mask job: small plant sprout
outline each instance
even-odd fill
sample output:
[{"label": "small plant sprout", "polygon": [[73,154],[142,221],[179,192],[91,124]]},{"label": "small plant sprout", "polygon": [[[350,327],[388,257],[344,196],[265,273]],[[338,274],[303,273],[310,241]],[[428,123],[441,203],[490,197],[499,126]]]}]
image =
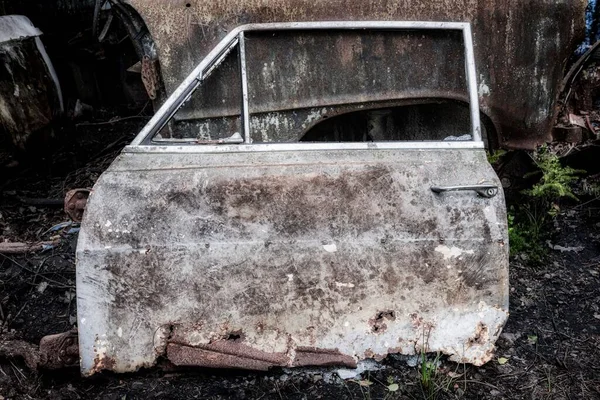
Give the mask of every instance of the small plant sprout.
[{"label": "small plant sprout", "polygon": [[585,171],[562,165],[559,157],[546,146],[542,146],[530,156],[538,168],[535,172],[526,174],[525,177],[539,176],[539,180],[529,189],[523,191],[522,194],[526,196],[523,206],[516,210],[512,206],[508,213],[509,241],[511,255],[524,254],[533,262],[541,262],[545,256],[547,249],[543,244],[546,238],[547,229],[545,227],[548,221],[554,219],[560,211],[559,200],[565,199],[578,200],[573,191],[573,185]]},{"label": "small plant sprout", "polygon": [[486,149],[486,153],[487,157],[489,163],[493,165],[497,164],[507,152],[504,150],[501,149],[497,150],[492,153]]},{"label": "small plant sprout", "polygon": [[552,215],[556,215],[556,207],[552,207],[558,199],[565,198],[570,198],[578,202],[578,198],[573,194],[572,187],[573,183],[578,179],[578,176],[586,172],[582,170],[577,170],[567,166],[563,166],[558,156],[550,151],[546,146],[543,146],[533,153],[532,158],[539,170],[524,177],[542,174],[540,180],[530,189],[524,192],[531,197],[539,199],[544,202],[548,208],[548,212]]},{"label": "small plant sprout", "polygon": [[396,392],[399,390],[399,386],[398,383],[396,383],[394,378],[392,376],[388,376],[387,381],[387,390],[390,392]]}]

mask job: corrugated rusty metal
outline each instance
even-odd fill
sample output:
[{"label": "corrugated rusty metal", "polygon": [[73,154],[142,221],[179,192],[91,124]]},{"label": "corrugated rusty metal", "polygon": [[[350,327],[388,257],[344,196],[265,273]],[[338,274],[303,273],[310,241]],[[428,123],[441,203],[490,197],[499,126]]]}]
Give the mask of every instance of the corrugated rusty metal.
[{"label": "corrugated rusty metal", "polygon": [[[157,3],[151,0],[127,0],[140,12],[157,44],[164,80],[169,94],[223,36],[238,25],[251,22],[268,22],[342,20],[428,20],[472,22],[479,82],[481,109],[494,123],[500,145],[516,148],[529,148],[551,139],[551,128],[557,91],[563,72],[564,62],[571,55],[584,31],[586,0],[539,1],[533,0],[494,2],[479,0],[410,1],[406,0],[373,1],[369,2],[345,0],[333,3],[325,0],[259,0],[231,1],[177,0]],[[323,51],[324,63],[329,64],[339,59],[338,55]],[[407,66],[400,57],[394,65],[399,70]],[[189,113],[200,113],[197,103]],[[256,102],[265,112],[266,102]],[[462,92],[453,91],[452,96],[461,96]]]}]

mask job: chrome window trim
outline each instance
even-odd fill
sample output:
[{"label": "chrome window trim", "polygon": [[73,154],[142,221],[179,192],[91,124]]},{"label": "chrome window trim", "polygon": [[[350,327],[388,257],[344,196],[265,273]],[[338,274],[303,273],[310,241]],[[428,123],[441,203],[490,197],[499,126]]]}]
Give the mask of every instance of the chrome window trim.
[{"label": "chrome window trim", "polygon": [[446,149],[450,150],[465,149],[484,149],[484,143],[480,141],[456,141],[442,142],[432,141],[430,142],[345,142],[340,143],[328,142],[311,143],[307,142],[303,143],[280,143],[240,144],[232,145],[228,144],[216,145],[197,145],[193,146],[176,144],[170,145],[132,145],[125,147],[124,153],[177,153],[181,154],[190,153],[231,153],[279,151],[279,152],[292,151],[326,151],[349,150],[441,150]]},{"label": "chrome window trim", "polygon": [[[206,78],[239,43],[240,69],[242,85],[242,118],[246,147],[251,142],[248,105],[248,94],[245,55],[245,32],[285,30],[403,30],[462,30],[465,50],[466,72],[470,111],[472,142],[395,142],[393,147],[387,143],[374,143],[376,148],[483,148],[473,44],[470,23],[454,22],[408,21],[325,21],[321,22],[300,22],[251,24],[239,26],[226,35],[219,43],[186,78],[165,102],[127,148],[130,153],[136,147],[155,147],[163,151],[174,152],[174,146],[164,146],[164,139],[158,144],[150,145],[154,136],[162,129]],[[296,146],[295,150],[303,150],[307,145],[316,150],[320,144],[274,143],[251,145],[252,150],[241,149],[237,151],[264,151],[290,148]],[[197,153],[220,152],[213,148],[231,147],[231,145],[200,145],[194,146],[178,146],[199,149]],[[332,149],[343,149],[358,148],[356,143],[331,143]],[[466,143],[476,143],[478,146],[466,145]],[[194,144],[195,140],[190,140],[185,143]],[[236,148],[243,145],[235,145]]]}]

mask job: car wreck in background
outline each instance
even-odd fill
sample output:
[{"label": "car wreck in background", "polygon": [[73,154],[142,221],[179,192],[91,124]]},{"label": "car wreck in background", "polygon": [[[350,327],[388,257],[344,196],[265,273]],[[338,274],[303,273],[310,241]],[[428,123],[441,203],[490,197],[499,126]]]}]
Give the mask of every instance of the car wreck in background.
[{"label": "car wreck in background", "polygon": [[[184,0],[164,3],[147,0],[123,0],[142,17],[155,44],[162,77],[169,95],[202,58],[229,32],[238,25],[250,22],[324,21],[347,20],[408,20],[463,21],[472,23],[479,85],[478,90],[484,125],[491,147],[532,149],[539,145],[553,140],[552,129],[557,110],[556,103],[566,63],[583,38],[587,1],[581,0],[503,2],[492,4],[484,0],[469,2],[447,0],[440,2],[420,1],[349,2],[335,6],[326,1],[239,1],[224,3],[216,1]],[[229,119],[238,113],[239,104],[234,93],[226,93],[229,97],[219,106],[205,107],[204,97],[198,96],[176,116],[176,120],[189,121]],[[280,95],[299,95],[296,106],[304,111],[286,123],[295,124],[301,131],[324,117],[309,106],[314,94],[304,88]],[[275,99],[259,99],[253,104],[251,124],[269,129],[273,114],[278,112]],[[405,94],[405,98],[457,100],[465,103],[464,93],[456,90],[441,92],[424,92]],[[365,104],[396,99],[395,93],[382,93],[376,98],[351,98],[352,102]],[[326,117],[347,112],[342,100],[332,98],[327,101],[332,107],[324,113]],[[323,64],[338,62],[338,54],[323,52],[320,57]],[[345,43],[348,54],[371,44],[365,43]],[[223,93],[225,82],[221,81],[205,91]],[[403,65],[405,58],[400,55],[394,61],[394,69],[406,70]],[[267,86],[273,77],[265,76],[262,84]],[[296,59],[290,58],[287,65],[295,65]],[[420,75],[418,71],[410,71],[411,76]]]},{"label": "car wreck in background", "polygon": [[[55,4],[12,1],[0,1],[0,10],[10,13],[25,13],[54,39],[62,35],[63,41],[86,28],[91,28],[96,39],[109,43],[112,31],[120,34],[112,40],[120,42],[123,34],[129,35],[135,59],[129,55],[122,60],[111,59],[113,64],[126,63],[125,69],[141,73],[136,79],[142,82],[148,98],[156,100],[159,106],[215,44],[236,26],[250,22],[272,22],[330,20],[403,20],[463,21],[472,23],[474,38],[483,126],[491,148],[531,149],[542,143],[566,139],[561,130],[554,137],[553,126],[558,116],[557,100],[563,87],[561,82],[567,62],[583,38],[586,27],[585,12],[588,1],[535,1],[495,4],[483,1],[465,3],[451,0],[440,2],[423,2],[393,1],[378,3],[350,2],[342,6],[333,7],[327,2],[279,1],[222,2],[186,1],[157,2],[146,0],[86,0],[75,4],[60,1]],[[132,74],[117,72],[107,76],[107,65],[100,71],[92,66],[99,62],[86,61],[82,64],[69,59],[67,66],[59,65],[59,75],[67,92],[65,102],[79,99],[88,104],[105,103],[115,98],[115,90],[143,104],[138,87],[132,84]],[[203,97],[197,96],[190,105],[176,116],[177,120],[192,122],[232,117],[236,108],[230,98],[218,108],[199,108]],[[446,93],[419,93],[412,97],[466,101],[462,93],[450,91]],[[264,104],[254,113],[251,123],[268,126],[271,112],[278,111]],[[305,107],[304,115],[299,115],[291,122],[305,127],[316,122],[314,114]],[[339,110],[328,110],[327,116],[346,112],[343,108]],[[58,45],[53,43],[53,51],[64,58]],[[592,12],[597,6],[594,0],[588,3]],[[53,26],[51,21],[60,21],[60,26]],[[361,99],[364,104],[373,99]],[[582,139],[581,135],[569,140]]]}]

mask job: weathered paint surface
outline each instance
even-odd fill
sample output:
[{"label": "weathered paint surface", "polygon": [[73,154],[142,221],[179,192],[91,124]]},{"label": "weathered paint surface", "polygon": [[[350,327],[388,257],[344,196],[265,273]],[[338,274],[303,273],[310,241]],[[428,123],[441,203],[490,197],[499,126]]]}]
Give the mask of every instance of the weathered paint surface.
[{"label": "weathered paint surface", "polygon": [[[314,32],[246,33],[247,68],[251,133],[254,141],[280,142],[297,141],[312,127],[339,114],[417,102],[431,102],[431,98],[465,101],[466,97],[462,35],[459,31],[409,31],[403,32]],[[235,52],[226,59],[177,115],[178,122],[172,125],[174,137],[210,138],[227,137],[239,130],[239,119],[241,99],[239,66]],[[454,114],[446,113],[441,128],[453,123]],[[403,60],[401,69],[396,67],[399,59]],[[336,54],[332,57],[323,57],[323,54]]]},{"label": "weathered paint surface", "polygon": [[[474,42],[480,89],[481,108],[494,122],[500,145],[517,148],[530,148],[549,140],[558,86],[562,77],[564,64],[584,34],[586,0],[516,0],[491,2],[484,0],[445,0],[441,1],[419,0],[357,1],[345,0],[334,2],[323,0],[255,0],[234,1],[176,0],[165,2],[149,0],[127,0],[142,14],[157,44],[163,76],[169,94],[226,33],[239,25],[252,22],[320,21],[327,20],[426,20],[471,22],[473,26]],[[322,55],[326,62],[341,59],[336,52],[324,51]],[[402,70],[406,59],[399,58],[393,67]],[[285,64],[280,68],[284,70],[297,65]],[[465,93],[454,91],[452,95],[457,98]],[[194,106],[193,113],[200,109]]]},{"label": "weathered paint surface", "polygon": [[271,366],[330,365],[353,365],[358,359],[383,357],[389,353],[416,354],[422,350],[449,354],[453,360],[481,365],[493,356],[494,344],[508,316],[508,255],[506,214],[502,192],[489,200],[471,192],[432,193],[430,186],[488,183],[501,185],[482,150],[383,150],[374,145],[368,150],[330,150],[212,153],[123,153],[100,178],[89,199],[77,247],[78,323],[82,372],[87,375],[103,370],[126,372],[153,365],[159,356],[167,356],[174,364],[265,369]]}]

